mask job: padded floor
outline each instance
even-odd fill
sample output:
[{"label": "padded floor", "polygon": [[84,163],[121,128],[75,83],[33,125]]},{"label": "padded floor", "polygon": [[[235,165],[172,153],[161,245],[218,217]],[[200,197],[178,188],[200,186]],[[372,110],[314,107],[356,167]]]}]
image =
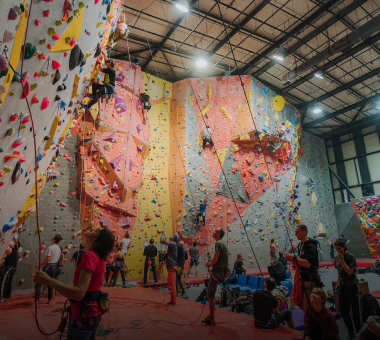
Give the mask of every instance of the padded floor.
[{"label": "padded floor", "polygon": [[[183,340],[206,339],[259,339],[263,340],[276,339],[287,340],[302,339],[302,332],[282,327],[274,330],[262,330],[254,327],[252,317],[246,316],[220,309],[216,310],[216,326],[206,327],[201,326],[201,320],[208,315],[208,307],[199,303],[179,298],[177,307],[169,309],[165,306],[169,299],[169,295],[146,288],[139,287],[126,289],[117,286],[111,288],[105,287],[104,291],[110,293],[111,308],[110,312],[102,317],[101,325],[105,327],[121,328],[106,336],[108,340],[135,339],[144,340],[152,339],[156,340],[179,339]],[[0,308],[0,340],[3,334],[7,340],[19,340],[56,339],[58,335],[46,336],[40,334],[34,321],[34,309],[27,306],[32,300],[25,300],[25,296],[10,302],[2,304]],[[39,317],[42,329],[46,332],[51,332],[58,325],[60,318],[59,310],[63,305],[64,297],[53,298],[53,305],[40,304]],[[138,329],[130,329],[134,324]],[[99,336],[98,340],[105,339]]]}]

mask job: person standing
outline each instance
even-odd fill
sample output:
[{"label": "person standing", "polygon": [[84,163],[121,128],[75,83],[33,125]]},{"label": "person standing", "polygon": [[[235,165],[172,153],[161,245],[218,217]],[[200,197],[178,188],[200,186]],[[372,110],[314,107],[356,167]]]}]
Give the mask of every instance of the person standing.
[{"label": "person standing", "polygon": [[270,246],[270,252],[271,260],[275,259],[276,257],[276,251],[278,251],[278,250],[274,242],[275,242],[275,239],[271,239]]},{"label": "person standing", "polygon": [[289,253],[294,254],[298,253],[297,252],[297,246],[298,248],[296,241],[295,243],[293,239],[290,239],[290,248]]},{"label": "person standing", "polygon": [[13,277],[16,272],[19,255],[19,249],[21,248],[21,244],[18,239],[16,239],[12,248],[11,252],[5,259],[2,265],[0,272],[0,300],[2,304],[4,301],[9,301],[11,296],[12,284]]},{"label": "person standing", "polygon": [[152,268],[155,284],[158,284],[156,268],[155,259],[157,255],[157,249],[155,245],[154,247],[154,240],[150,239],[149,245],[147,245],[144,249],[143,256],[146,256],[144,267],[144,285],[148,284],[147,283],[147,273],[150,265]]},{"label": "person standing", "polygon": [[169,237],[169,241],[166,241],[165,232],[166,231],[162,231],[160,242],[168,247],[167,250],[166,266],[168,271],[167,284],[171,296],[171,300],[167,307],[176,307],[176,299],[177,295],[176,288],[176,281],[178,266],[177,262],[178,242],[178,235],[174,234]]},{"label": "person standing", "polygon": [[187,274],[187,279],[188,279],[193,265],[194,266],[195,264],[195,278],[197,281],[198,277],[198,269],[200,252],[198,247],[197,246],[197,241],[193,239],[193,243],[192,247],[189,248],[189,251],[191,259],[189,268]]},{"label": "person standing", "polygon": [[317,247],[319,262],[323,261],[322,260],[322,256],[323,252],[321,248],[320,243],[317,238],[317,236],[314,236],[314,239],[316,243]]},{"label": "person standing", "polygon": [[334,248],[334,242],[329,243],[330,245],[330,255],[331,259],[335,261]]},{"label": "person standing", "polygon": [[70,300],[71,304],[70,313],[70,322],[68,326],[68,340],[87,339],[92,340],[96,340],[96,331],[101,320],[102,311],[99,304],[100,292],[105,269],[105,260],[112,249],[114,244],[114,237],[110,229],[98,228],[85,234],[86,240],[86,252],[81,261],[80,265],[76,268],[74,276],[74,285],[70,285],[64,284],[51,278],[47,273],[37,271],[34,281],[38,284],[51,286],[60,294]]},{"label": "person standing", "polygon": [[348,246],[346,245],[350,242],[347,238],[346,239],[342,233],[340,239],[343,241],[346,246]]},{"label": "person standing", "polygon": [[207,296],[208,298],[210,315],[205,318],[202,322],[202,325],[205,326],[215,325],[215,293],[219,282],[224,282],[226,276],[226,272],[228,268],[228,263],[229,255],[227,245],[222,241],[225,231],[221,228],[216,228],[213,232],[213,237],[216,242],[215,247],[215,251],[214,256],[212,260],[207,262],[205,266],[209,268],[210,278],[207,287]]},{"label": "person standing", "polygon": [[116,243],[107,257],[106,262],[106,285],[108,285],[109,280],[109,276],[112,271],[111,280],[111,282],[114,274],[113,260],[114,258],[114,253],[117,247]]},{"label": "person standing", "polygon": [[165,264],[166,262],[167,250],[167,246],[166,246],[159,241],[158,241],[156,245],[157,251],[159,255],[159,266],[157,274],[159,280],[162,273],[162,268]]},{"label": "person standing", "polygon": [[188,253],[184,246],[184,242],[180,240],[178,248],[177,261],[178,267],[177,276],[177,280],[178,284],[182,291],[181,294],[182,297],[185,293],[185,288],[182,281],[182,273],[184,273],[184,267],[185,263],[188,258]]},{"label": "person standing", "polygon": [[124,256],[127,254],[129,247],[130,249],[130,244],[132,241],[130,237],[130,235],[128,231],[125,234],[125,238],[123,238],[120,242],[120,243],[122,246],[121,252],[125,255]]},{"label": "person standing", "polygon": [[246,274],[246,267],[245,267],[243,262],[244,258],[242,254],[238,254],[237,256],[237,260],[235,261],[234,266],[235,274],[239,274],[238,275],[242,274]]},{"label": "person standing", "polygon": [[[51,240],[53,244],[49,247],[47,251],[45,260],[41,263],[41,267],[44,266],[43,270],[49,277],[54,279],[58,269],[58,265],[57,265],[61,255],[61,249],[58,245],[63,238],[60,234],[56,234]],[[48,285],[48,304],[50,303],[53,297],[53,291],[52,287]],[[38,296],[37,301],[40,295],[40,291],[37,291]],[[35,267],[39,270],[38,266]]]},{"label": "person standing", "polygon": [[[358,280],[355,274],[357,268],[355,256],[347,252],[347,248],[343,240],[340,239],[334,242],[334,246],[338,254],[335,259],[335,267],[337,268],[338,274],[337,286],[339,297],[339,310],[349,334],[348,339],[355,339],[354,325],[357,333],[359,333],[361,328],[361,320],[359,302],[359,293]],[[350,307],[352,308],[353,320],[353,324],[350,315]]]},{"label": "person standing", "polygon": [[125,270],[128,271],[128,266],[125,257],[124,253],[122,251],[122,245],[118,245],[118,251],[115,253],[113,263],[114,270],[113,281],[113,286],[117,285],[116,284],[119,272],[120,271],[121,278],[123,283],[123,287],[125,284]]},{"label": "person standing", "polygon": [[75,267],[77,268],[79,265],[83,256],[85,253],[84,248],[85,250],[85,244],[83,241],[80,245],[79,251],[74,252],[74,253],[71,259],[71,263],[75,261]]},{"label": "person standing", "polygon": [[301,224],[296,226],[295,233],[297,238],[300,242],[298,245],[298,256],[294,254],[288,253],[286,255],[287,260],[290,260],[295,266],[299,266],[299,271],[300,275],[299,280],[301,281],[302,303],[302,310],[306,311],[309,306],[310,308],[310,295],[313,289],[314,288],[320,286],[320,280],[318,274],[319,265],[317,247],[316,243],[311,239],[307,237],[308,229],[304,224]]},{"label": "person standing", "polygon": [[326,299],[326,295],[324,291],[320,288],[314,288],[310,296],[312,307],[308,308],[304,316],[304,340],[339,340],[339,329],[334,317],[333,313],[329,309],[325,307]]}]

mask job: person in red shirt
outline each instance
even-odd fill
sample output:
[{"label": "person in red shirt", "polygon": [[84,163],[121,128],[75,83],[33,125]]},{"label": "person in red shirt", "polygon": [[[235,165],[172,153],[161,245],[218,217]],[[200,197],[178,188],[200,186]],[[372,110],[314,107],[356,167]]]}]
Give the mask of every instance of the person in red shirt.
[{"label": "person in red shirt", "polygon": [[326,295],[321,288],[314,288],[310,296],[312,308],[308,308],[304,316],[304,340],[339,340],[339,329],[334,317],[333,313],[329,309],[325,307]]},{"label": "person in red shirt", "polygon": [[94,340],[96,336],[96,331],[101,320],[101,310],[99,305],[100,291],[104,275],[107,257],[112,250],[114,245],[114,236],[110,230],[97,228],[85,234],[86,242],[85,254],[75,272],[73,286],[62,283],[51,278],[45,273],[41,271],[37,271],[33,281],[41,285],[48,285],[65,297],[71,300],[71,321],[68,327],[68,340],[85,339]]}]

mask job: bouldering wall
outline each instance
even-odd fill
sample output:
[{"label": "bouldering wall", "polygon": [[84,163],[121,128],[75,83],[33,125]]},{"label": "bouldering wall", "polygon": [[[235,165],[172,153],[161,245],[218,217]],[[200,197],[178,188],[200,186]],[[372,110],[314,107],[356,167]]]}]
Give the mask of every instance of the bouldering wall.
[{"label": "bouldering wall", "polygon": [[2,242],[0,246],[0,258],[3,256],[18,226],[25,222],[27,215],[35,210],[35,197],[34,178],[35,162],[34,143],[30,112],[34,122],[38,167],[37,172],[39,176],[38,190],[41,191],[45,182],[45,174],[49,164],[56,153],[65,152],[58,145],[69,135],[73,122],[72,118],[78,113],[76,105],[94,66],[95,54],[100,53],[100,46],[104,47],[110,34],[116,27],[121,0],[107,1],[90,0],[76,1],[33,1],[26,0],[17,2],[1,1],[0,6],[0,35],[2,42],[0,49],[0,161],[0,220]]},{"label": "bouldering wall", "polygon": [[[371,196],[367,197],[351,199],[351,203],[354,210],[359,223],[361,232],[364,238],[370,254],[374,258],[378,258],[380,254],[380,233],[379,202],[379,196]],[[349,239],[351,244],[350,234],[348,236],[345,232],[344,236]],[[367,255],[365,254],[366,253],[358,255],[361,256]],[[358,227],[356,231],[359,229]]]}]

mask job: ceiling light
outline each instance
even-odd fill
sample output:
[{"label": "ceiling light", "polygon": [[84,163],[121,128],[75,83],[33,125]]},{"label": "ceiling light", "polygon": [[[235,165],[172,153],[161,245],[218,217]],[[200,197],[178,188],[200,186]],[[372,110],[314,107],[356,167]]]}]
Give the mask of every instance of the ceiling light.
[{"label": "ceiling light", "polygon": [[196,61],[196,65],[200,68],[203,68],[207,66],[207,62],[204,58],[200,58]]},{"label": "ceiling light", "polygon": [[378,109],[380,109],[380,107],[378,106],[375,107]]},{"label": "ceiling light", "polygon": [[316,113],[321,113],[322,111],[322,109],[320,107],[316,107],[313,109],[313,113],[318,114]]},{"label": "ceiling light", "polygon": [[319,72],[318,72],[314,74],[315,77],[319,79],[324,79],[323,75]]},{"label": "ceiling light", "polygon": [[283,61],[284,59],[284,58],[281,54],[277,54],[273,56],[276,60]]},{"label": "ceiling light", "polygon": [[188,12],[189,10],[189,6],[187,0],[178,0],[175,4],[175,5],[180,11],[184,12]]}]

